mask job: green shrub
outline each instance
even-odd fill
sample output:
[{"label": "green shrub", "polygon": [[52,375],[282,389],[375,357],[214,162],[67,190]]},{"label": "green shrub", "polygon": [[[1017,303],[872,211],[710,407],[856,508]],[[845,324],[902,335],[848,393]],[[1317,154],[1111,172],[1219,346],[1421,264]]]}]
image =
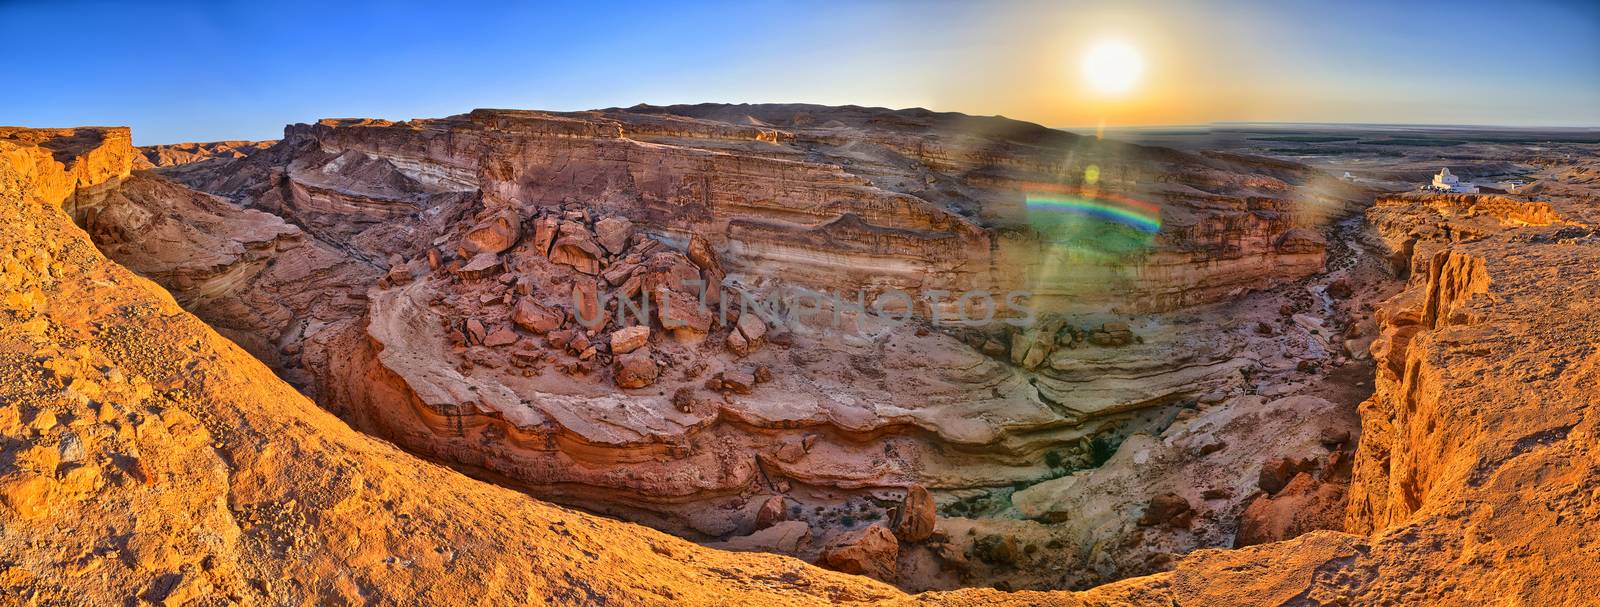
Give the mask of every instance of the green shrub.
[{"label": "green shrub", "polygon": [[1111,440],[1102,435],[1092,439],[1090,445],[1090,459],[1092,467],[1099,467],[1105,464],[1115,453],[1119,443]]},{"label": "green shrub", "polygon": [[1059,452],[1055,451],[1049,451],[1044,454],[1044,461],[1049,468],[1059,468],[1062,464],[1062,458]]}]

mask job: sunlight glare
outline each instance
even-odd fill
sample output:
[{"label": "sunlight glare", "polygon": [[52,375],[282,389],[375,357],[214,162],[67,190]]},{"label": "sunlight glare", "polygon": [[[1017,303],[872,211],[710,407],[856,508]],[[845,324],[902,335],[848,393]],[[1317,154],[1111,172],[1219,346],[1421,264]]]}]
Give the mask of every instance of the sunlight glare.
[{"label": "sunlight glare", "polygon": [[1118,40],[1107,40],[1097,44],[1085,54],[1082,64],[1083,74],[1090,87],[1103,94],[1118,94],[1126,92],[1136,83],[1143,69],[1143,61],[1138,51],[1128,43]]}]

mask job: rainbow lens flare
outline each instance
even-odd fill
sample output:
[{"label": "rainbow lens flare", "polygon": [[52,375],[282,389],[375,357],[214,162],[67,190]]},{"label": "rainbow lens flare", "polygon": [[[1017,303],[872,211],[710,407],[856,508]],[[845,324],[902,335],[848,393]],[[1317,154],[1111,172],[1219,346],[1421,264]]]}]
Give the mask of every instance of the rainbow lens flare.
[{"label": "rainbow lens flare", "polygon": [[1061,213],[1078,215],[1121,224],[1147,234],[1157,233],[1161,226],[1159,208],[1149,203],[1125,197],[1107,194],[1088,195],[1083,193],[1070,193],[1063,191],[1030,191],[1025,193],[1027,207],[1031,218],[1043,213]]},{"label": "rainbow lens flare", "polygon": [[1156,236],[1162,226],[1160,206],[1091,187],[1046,183],[1029,183],[1023,190],[1029,224],[1044,245],[1038,250],[1032,285],[1039,290],[1077,297],[1088,297],[1136,277],[1144,259],[1154,248]]}]

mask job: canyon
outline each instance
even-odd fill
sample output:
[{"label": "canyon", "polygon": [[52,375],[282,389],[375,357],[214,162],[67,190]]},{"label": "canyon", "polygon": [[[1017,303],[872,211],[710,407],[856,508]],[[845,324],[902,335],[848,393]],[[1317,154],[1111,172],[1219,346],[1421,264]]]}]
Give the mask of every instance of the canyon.
[{"label": "canyon", "polygon": [[[8,564],[3,591],[38,602],[114,591],[176,605],[222,596],[301,603],[538,599],[553,604],[1365,604],[1405,601],[1581,604],[1591,592],[1579,573],[1598,563],[1591,538],[1600,507],[1592,412],[1595,161],[1529,153],[1540,179],[1520,196],[1396,193],[1335,179],[1305,164],[1223,151],[1186,152],[1079,136],[1011,120],[913,110],[787,105],[695,105],[559,113],[488,109],[431,121],[333,120],[287,126],[283,140],[133,148],[127,129],[0,129],[9,250],[5,252],[5,468],[0,475]],[[1116,222],[1059,222],[1034,195],[1159,209],[1154,233]],[[979,323],[959,320],[982,290],[997,314]]]}]

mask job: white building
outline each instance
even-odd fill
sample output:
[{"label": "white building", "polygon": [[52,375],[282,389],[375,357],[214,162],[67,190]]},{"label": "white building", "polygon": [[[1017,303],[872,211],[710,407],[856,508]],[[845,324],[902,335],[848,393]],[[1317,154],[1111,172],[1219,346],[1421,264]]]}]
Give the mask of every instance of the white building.
[{"label": "white building", "polygon": [[1433,177],[1429,189],[1445,192],[1456,193],[1479,193],[1478,188],[1470,182],[1461,182],[1458,177],[1452,174],[1448,168],[1442,168],[1441,172]]}]

